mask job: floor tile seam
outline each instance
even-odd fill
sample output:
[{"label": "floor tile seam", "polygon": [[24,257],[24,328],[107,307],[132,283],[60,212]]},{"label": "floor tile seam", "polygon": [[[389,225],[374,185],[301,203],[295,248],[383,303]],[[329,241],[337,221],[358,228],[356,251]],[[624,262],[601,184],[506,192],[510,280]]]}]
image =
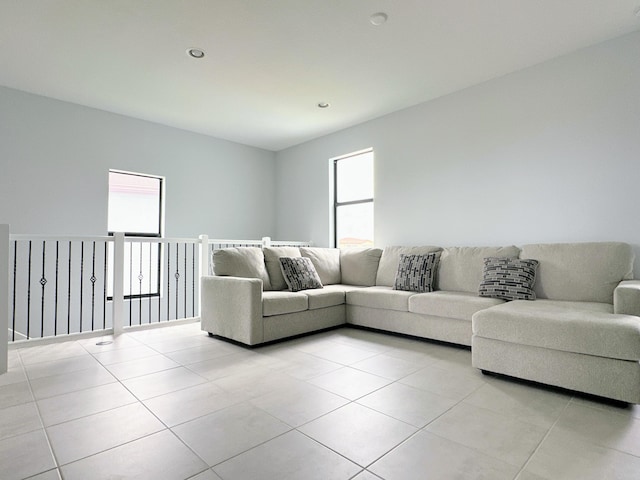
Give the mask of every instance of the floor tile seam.
[{"label": "floor tile seam", "polygon": [[[154,353],[150,352],[148,354],[133,358],[123,360],[119,360],[109,363],[105,363],[95,356],[98,355],[103,355],[112,352],[126,350],[125,348],[120,350],[113,350],[106,352],[90,353],[94,358],[98,362],[104,367],[114,365],[131,361],[140,360],[151,357],[157,355],[156,351],[152,352]],[[131,347],[134,348],[140,348],[138,347]]]},{"label": "floor tile seam", "polygon": [[95,415],[104,413],[137,403],[139,403],[139,400],[135,399],[126,403],[95,412],[77,417],[72,418],[59,422],[48,425],[44,425],[44,428],[47,429],[82,419],[84,419]]},{"label": "floor tile seam", "polygon": [[54,395],[50,395],[43,397],[34,397],[36,402],[46,400],[71,393],[75,393],[83,391],[101,386],[108,385],[119,382],[118,378],[114,378],[114,380],[98,384],[87,386],[80,388],[62,392],[63,393],[58,393]]},{"label": "floor tile seam", "polygon": [[[291,428],[286,431],[276,435],[270,438],[250,447],[223,460],[213,465],[210,465],[209,468],[213,470],[219,477],[220,475],[215,471],[215,467],[217,467],[224,463],[264,445],[270,442],[291,432],[296,430],[295,428]],[[208,464],[205,460],[205,464],[209,465]]]},{"label": "floor tile seam", "polygon": [[[37,399],[36,400],[32,387],[31,382],[27,377],[27,384],[30,391],[31,395],[34,400],[35,405],[37,413],[47,444],[48,450],[50,455],[53,460],[55,467],[59,473],[60,464],[56,455],[55,454],[49,434],[44,424],[44,422]],[[42,471],[38,473],[43,473]]]},{"label": "floor tile seam", "polygon": [[[526,424],[532,427],[550,430],[560,417],[562,412],[558,414],[549,427],[541,425],[514,415],[508,415],[486,407],[477,405],[473,403],[467,401],[471,396],[479,390],[483,386],[480,387],[462,399],[459,403],[464,403],[464,405],[479,409],[499,416],[506,419]],[[569,402],[569,400],[566,405],[562,407],[562,411],[565,409]]]},{"label": "floor tile seam", "polygon": [[357,363],[364,360],[372,358],[379,355],[380,354],[375,354],[368,357],[363,358],[350,363],[344,363],[341,361],[329,359],[325,357],[320,356],[313,353],[306,353],[309,355],[317,359],[328,361],[338,364],[345,367],[350,367],[356,363]]},{"label": "floor tile seam", "polygon": [[560,419],[571,403],[570,399],[565,405],[560,413],[554,422],[543,437],[538,443],[534,449],[520,469],[515,478],[519,477],[525,472],[528,465],[529,465],[536,454],[540,449],[560,420]]},{"label": "floor tile seam", "polygon": [[59,467],[56,467],[30,476],[25,478],[24,480],[30,480],[36,477],[45,473],[51,472],[55,470],[58,475],[58,478],[62,478],[62,476]]},{"label": "floor tile seam", "polygon": [[83,372],[87,372],[95,367],[100,367],[100,368],[108,371],[104,365],[97,363],[96,365],[90,364],[85,368],[80,369],[76,370],[67,371],[63,373],[57,373],[49,375],[38,376],[33,379],[27,372],[26,375],[30,381],[36,381],[45,379],[49,379],[53,377],[59,377],[65,375],[75,374],[79,374]]},{"label": "floor tile seam", "polygon": [[[42,426],[42,420],[38,414],[38,418],[41,424],[37,427],[31,428],[28,430],[17,433],[4,437],[0,436],[0,442],[18,437],[18,436],[23,435],[37,431],[47,427]],[[30,403],[36,403],[34,402],[29,402],[27,403],[17,404],[6,408],[18,407],[16,406],[27,405]],[[1,409],[0,411],[3,410],[5,409]]]},{"label": "floor tile seam", "polygon": [[[254,407],[259,409],[264,412],[269,414],[275,418],[289,426],[293,429],[301,428],[317,420],[338,410],[341,408],[345,407],[351,403],[356,403],[348,400],[347,399],[347,403],[341,405],[331,409],[331,410],[324,413],[318,416],[299,425],[292,425],[288,423],[284,420],[276,417],[275,416],[259,406],[252,403],[253,399],[249,399],[245,401],[250,404]],[[343,396],[339,398],[344,398]]]},{"label": "floor tile seam", "polygon": [[[86,351],[84,353],[77,355],[68,356],[57,358],[50,359],[52,358],[45,359],[41,361],[36,362],[24,363],[24,360],[21,360],[26,372],[28,367],[36,366],[43,364],[50,364],[56,362],[63,361],[71,359],[89,356],[93,357],[91,353]],[[30,348],[29,346],[24,348]]]},{"label": "floor tile seam", "polygon": [[[240,398],[228,405],[222,407],[197,416],[180,422],[172,425],[168,425],[163,421],[156,415],[154,414],[158,420],[162,421],[167,427],[167,428],[171,429],[179,427],[194,421],[199,420],[212,414],[217,413],[227,408],[231,407],[236,406],[242,403],[248,403],[248,399]],[[150,408],[145,404],[146,408],[150,410]],[[279,421],[286,423],[281,420]],[[254,406],[253,404],[250,405]]]},{"label": "floor tile seam", "polygon": [[329,450],[339,456],[343,458],[362,469],[359,473],[354,476],[356,476],[367,468],[367,467],[360,464],[354,460],[342,453],[327,445],[323,443],[319,440],[315,438],[296,428],[294,430],[303,435],[315,443]]},{"label": "floor tile seam", "polygon": [[434,432],[423,429],[419,430],[423,432],[437,437],[448,442],[454,443],[460,447],[465,449],[470,450],[482,456],[493,460],[516,469],[519,469],[516,477],[528,462],[530,458],[533,453],[532,453],[522,466],[509,462],[492,454],[487,453],[475,447],[471,446],[465,445],[457,441]]},{"label": "floor tile seam", "polygon": [[[638,454],[623,450],[614,446],[606,445],[599,443],[588,438],[582,435],[568,431],[569,434],[573,434],[579,436],[580,440],[593,446],[604,449],[617,452],[624,455],[628,455],[636,458],[640,458],[640,451]],[[569,407],[571,405],[579,405],[571,401],[577,397],[574,396],[567,404],[550,429],[549,434],[554,428],[557,431],[561,431],[561,427],[557,427],[558,422],[562,419],[562,416]],[[602,412],[604,411],[595,407],[587,407],[593,410]],[[637,420],[633,416],[631,420]]]},{"label": "floor tile seam", "polygon": [[[575,401],[578,397],[573,396],[570,401],[571,404],[578,407],[582,407],[593,410],[597,411],[600,413],[611,413],[623,418],[625,417],[631,420],[635,423],[636,421],[640,424],[640,418],[635,416],[631,413],[627,414],[615,410],[616,408],[621,409],[623,407],[618,407],[614,405],[607,405],[613,408],[607,409],[598,406],[585,403],[579,403]],[[636,405],[634,404],[628,404],[631,405]]]},{"label": "floor tile seam", "polygon": [[89,458],[97,456],[113,450],[146,438],[156,435],[165,431],[169,430],[167,427],[162,429],[147,433],[138,437],[117,444],[96,452],[89,454],[77,459],[75,459],[66,463],[62,464],[59,463],[57,457],[56,460],[57,468],[61,471],[63,468],[73,464],[79,462],[83,461]]},{"label": "floor tile seam", "polygon": [[[371,391],[354,399],[350,398],[330,390],[320,385],[315,384],[310,381],[318,377],[313,377],[312,379],[306,380],[301,380],[308,383],[312,386],[316,387],[345,399],[349,401],[350,403],[355,402],[360,399],[390,385],[396,382],[390,381],[392,382],[386,384]],[[382,377],[379,377],[385,380],[389,380]],[[330,373],[332,372],[327,372]]]},{"label": "floor tile seam", "polygon": [[131,377],[123,378],[122,379],[118,377],[106,367],[103,367],[120,382],[131,380],[143,377],[145,376],[162,372],[179,368],[183,367],[181,365],[177,365],[175,366],[170,366],[170,367],[143,373],[144,374],[136,375]]}]

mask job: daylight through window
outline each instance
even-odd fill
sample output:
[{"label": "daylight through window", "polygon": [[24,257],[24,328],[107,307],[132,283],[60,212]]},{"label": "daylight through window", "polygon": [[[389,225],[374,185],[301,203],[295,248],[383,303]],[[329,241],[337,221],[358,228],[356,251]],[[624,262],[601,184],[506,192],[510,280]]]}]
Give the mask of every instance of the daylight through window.
[{"label": "daylight through window", "polygon": [[341,248],[359,246],[373,246],[374,222],[374,213],[373,176],[374,172],[373,151],[369,150],[333,160],[334,164],[334,218],[335,246]]},{"label": "daylight through window", "polygon": [[[124,232],[125,236],[146,237],[162,237],[162,210],[163,178],[149,175],[116,171],[109,171],[108,222],[108,230],[110,235],[116,232]],[[160,290],[160,275],[161,249],[159,243],[125,243],[124,255],[125,259],[124,292],[131,292],[124,297],[157,296]],[[111,297],[112,283],[109,280],[108,296]],[[138,275],[144,275],[145,282],[139,282]],[[112,272],[108,272],[111,281]]]}]

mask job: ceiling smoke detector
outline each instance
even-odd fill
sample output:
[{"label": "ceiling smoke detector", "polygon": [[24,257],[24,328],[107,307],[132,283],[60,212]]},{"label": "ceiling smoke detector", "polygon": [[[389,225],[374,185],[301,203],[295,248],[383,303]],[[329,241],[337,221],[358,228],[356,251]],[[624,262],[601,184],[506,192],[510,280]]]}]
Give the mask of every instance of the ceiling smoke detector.
[{"label": "ceiling smoke detector", "polygon": [[371,24],[375,26],[379,26],[383,24],[387,21],[388,17],[387,13],[382,12],[378,12],[371,15],[369,20]]},{"label": "ceiling smoke detector", "polygon": [[317,107],[323,109],[330,107],[330,103],[326,102],[321,102],[317,104]]},{"label": "ceiling smoke detector", "polygon": [[187,50],[187,54],[193,58],[197,59],[201,59],[205,56],[205,52],[201,49],[197,48],[190,48]]}]

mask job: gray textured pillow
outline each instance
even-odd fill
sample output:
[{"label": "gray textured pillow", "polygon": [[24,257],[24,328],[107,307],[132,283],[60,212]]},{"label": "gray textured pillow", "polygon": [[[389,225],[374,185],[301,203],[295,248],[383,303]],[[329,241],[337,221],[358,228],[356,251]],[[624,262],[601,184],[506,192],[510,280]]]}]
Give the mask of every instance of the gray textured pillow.
[{"label": "gray textured pillow", "polygon": [[433,286],[439,255],[435,253],[425,254],[401,254],[395,281],[394,288],[396,290],[410,291],[423,293],[433,291]]},{"label": "gray textured pillow", "polygon": [[319,277],[313,264],[309,258],[305,257],[282,257],[278,260],[280,261],[282,273],[290,291],[295,292],[307,289],[314,289],[323,288],[323,285]]},{"label": "gray textured pillow", "polygon": [[534,287],[536,276],[536,271],[539,261],[531,259],[505,258],[489,257],[484,259],[484,264],[483,279],[479,288],[479,296],[495,298],[506,300],[536,300],[536,295],[534,291]]}]

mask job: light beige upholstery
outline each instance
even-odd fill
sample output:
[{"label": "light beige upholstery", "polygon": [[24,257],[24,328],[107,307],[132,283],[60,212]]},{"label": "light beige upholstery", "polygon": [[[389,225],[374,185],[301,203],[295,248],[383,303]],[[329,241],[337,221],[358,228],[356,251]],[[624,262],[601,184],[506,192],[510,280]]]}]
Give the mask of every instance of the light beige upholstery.
[{"label": "light beige upholstery", "polygon": [[347,304],[347,322],[354,325],[415,336],[469,346],[471,342],[471,322],[464,320],[459,320],[429,315],[423,315],[414,313],[397,311],[391,312],[387,310]]},{"label": "light beige upholstery", "polygon": [[206,276],[201,278],[201,329],[207,332],[227,338],[249,345],[258,344],[264,342],[262,315],[262,281],[257,279],[217,276]]},{"label": "light beige upholstery", "polygon": [[600,242],[598,243],[535,244],[523,246],[520,257],[539,260],[539,264],[534,288],[537,298],[543,299],[613,303],[613,292],[621,280],[633,279],[633,269],[634,255],[629,244],[614,242]]},{"label": "light beige upholstery", "polygon": [[338,289],[331,289],[327,287],[321,289],[305,290],[301,292],[308,296],[308,309],[312,310],[329,307],[337,305],[341,305],[345,303],[345,294],[344,290]]},{"label": "light beige upholstery", "polygon": [[280,290],[287,289],[287,285],[282,273],[281,265],[279,259],[281,257],[300,257],[301,255],[298,247],[265,247],[263,250],[266,269],[269,275],[271,290]]},{"label": "light beige upholstery", "polygon": [[376,284],[376,277],[382,250],[377,248],[348,248],[340,250],[340,258],[341,282],[345,284],[364,286],[372,286]]},{"label": "light beige upholstery", "polygon": [[346,297],[347,304],[352,305],[366,306],[372,308],[400,311],[408,312],[408,298],[417,293],[413,292],[394,290],[390,287],[384,287],[376,286],[347,292]]},{"label": "light beige upholstery", "polygon": [[253,247],[232,247],[213,251],[213,268],[216,276],[229,276],[245,278],[257,278],[262,281],[264,290],[270,290],[271,288],[269,277],[265,264],[264,255],[261,248]]},{"label": "light beige upholstery", "polygon": [[337,284],[341,283],[340,260],[340,250],[336,248],[304,247],[300,247],[301,256],[309,258],[312,262],[318,274],[323,285]]},{"label": "light beige upholstery", "polygon": [[452,318],[471,322],[473,314],[481,310],[504,303],[504,300],[484,297],[480,297],[476,294],[465,292],[434,291],[434,292],[417,294],[410,297],[408,301],[408,308],[409,312],[439,316],[439,317]]},{"label": "light beige upholstery", "polygon": [[401,254],[425,254],[442,251],[442,247],[432,246],[419,246],[414,247],[392,246],[385,247],[381,256],[376,278],[376,286],[388,286],[390,287],[394,285]]},{"label": "light beige upholstery", "polygon": [[440,257],[437,279],[437,290],[478,293],[479,286],[483,278],[484,258],[491,257],[504,257],[517,258],[520,252],[520,248],[513,246],[508,246],[504,247],[454,247],[444,248]]},{"label": "light beige upholstery", "polygon": [[267,292],[263,292],[262,299],[262,315],[266,317],[267,316],[303,311],[308,309],[308,296],[302,292],[276,291],[269,291]]},{"label": "light beige upholstery", "polygon": [[600,396],[631,403],[640,403],[640,364],[636,361],[623,360],[550,349],[522,344],[516,344],[499,340],[485,338],[474,335],[472,341],[472,363],[474,367],[490,372],[494,372]]},{"label": "light beige upholstery", "polygon": [[640,316],[640,280],[628,280],[620,283],[614,291],[614,313]]},{"label": "light beige upholstery", "polygon": [[538,301],[514,301],[476,313],[473,317],[473,333],[478,336],[518,344],[535,346],[550,349],[627,360],[640,361],[640,317],[612,314],[612,306],[607,304],[587,303],[577,307],[571,302],[536,300]]},{"label": "light beige upholstery", "polygon": [[341,325],[345,323],[345,305],[339,305],[322,309],[308,310],[296,313],[264,317],[263,321],[264,335],[264,342],[276,340]]}]

